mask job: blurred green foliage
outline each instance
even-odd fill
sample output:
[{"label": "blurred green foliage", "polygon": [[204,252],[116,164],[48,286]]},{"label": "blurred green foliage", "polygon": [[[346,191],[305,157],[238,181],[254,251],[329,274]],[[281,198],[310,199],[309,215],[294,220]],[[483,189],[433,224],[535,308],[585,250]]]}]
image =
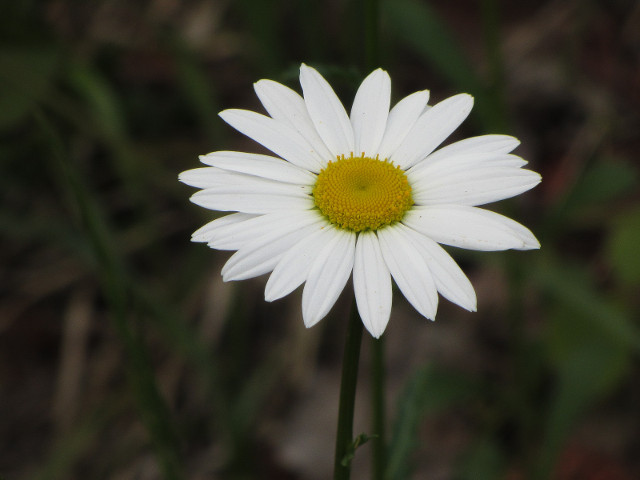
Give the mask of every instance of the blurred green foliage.
[{"label": "blurred green foliage", "polygon": [[[264,312],[260,298],[247,300],[238,293],[213,298],[212,309],[224,319],[213,338],[202,333],[203,306],[219,256],[187,243],[189,233],[210,218],[185,202],[189,192],[177,183],[176,173],[195,166],[196,155],[215,149],[233,149],[240,141],[215,115],[222,108],[256,106],[249,87],[258,78],[271,77],[294,86],[300,60],[319,66],[341,93],[352,92],[363,74],[361,2],[334,2],[325,9],[310,1],[171,2],[5,2],[0,9],[0,182],[4,195],[0,218],[6,274],[3,312],[18,311],[3,327],[3,350],[8,353],[19,322],[36,322],[43,310],[56,312],[55,328],[62,329],[62,306],[87,284],[96,290],[95,309],[111,326],[94,334],[120,354],[119,370],[129,379],[84,404],[70,428],[37,430],[41,445],[25,466],[0,456],[0,475],[19,474],[32,478],[110,478],[152,447],[160,478],[191,478],[204,445],[212,446],[215,478],[283,478],[283,469],[261,453],[264,406],[298,401],[289,374],[298,358],[290,358],[291,345],[305,344],[285,322],[276,322],[277,308]],[[640,254],[640,200],[638,196],[638,111],[628,106],[622,120],[611,110],[590,112],[593,90],[570,98],[597,129],[584,152],[573,145],[585,133],[568,119],[563,133],[550,140],[531,114],[548,92],[533,89],[534,101],[508,82],[517,75],[508,69],[499,20],[508,16],[521,22],[523,13],[489,0],[457,10],[418,0],[387,0],[381,8],[383,66],[391,71],[397,98],[415,86],[446,85],[442,90],[470,92],[477,100],[471,131],[522,134],[534,167],[545,175],[543,186],[520,203],[507,204],[541,238],[542,251],[530,255],[462,256],[474,271],[497,267],[505,278],[507,301],[495,323],[507,331],[500,360],[508,374],[498,382],[434,360],[412,372],[395,406],[388,466],[389,479],[422,478],[414,469],[416,453],[439,445],[422,445],[421,426],[431,417],[464,410],[471,438],[457,457],[455,479],[502,479],[514,468],[527,478],[547,479],[582,420],[638,383]],[[566,44],[588,50],[589,42],[578,35],[604,15],[602,3],[578,2],[580,29],[568,19]],[[144,426],[144,436],[127,436],[111,453],[101,449],[113,426],[133,417]],[[160,371],[170,364],[181,371],[189,399],[168,396]],[[619,109],[625,101],[625,71],[595,89]],[[467,24],[478,25],[482,48],[471,49],[458,38]],[[326,324],[322,345],[329,352],[307,362],[334,355],[334,327]],[[606,13],[611,21],[623,19],[632,5],[620,1]],[[554,103],[541,121],[555,130],[558,114]],[[542,69],[556,53],[553,48],[532,63]],[[31,288],[24,271],[43,282]],[[576,58],[566,71],[585,68]],[[521,35],[535,31],[536,24],[525,24]],[[538,7],[526,5],[524,11],[539,15]],[[639,55],[623,43],[624,55]],[[639,420],[629,406],[629,423]],[[590,88],[587,79],[576,90]]]}]

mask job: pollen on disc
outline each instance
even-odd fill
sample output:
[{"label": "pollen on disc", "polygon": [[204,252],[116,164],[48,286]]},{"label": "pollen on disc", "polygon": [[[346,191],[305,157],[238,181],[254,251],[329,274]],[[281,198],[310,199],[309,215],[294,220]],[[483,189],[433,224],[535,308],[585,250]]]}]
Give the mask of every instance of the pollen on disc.
[{"label": "pollen on disc", "polygon": [[376,230],[401,220],[408,209],[413,205],[412,192],[405,172],[399,167],[386,160],[362,156],[356,157],[352,155],[348,157],[341,156],[334,162],[330,162],[319,174],[313,192],[315,204],[330,222],[341,228],[357,232],[365,230]]}]

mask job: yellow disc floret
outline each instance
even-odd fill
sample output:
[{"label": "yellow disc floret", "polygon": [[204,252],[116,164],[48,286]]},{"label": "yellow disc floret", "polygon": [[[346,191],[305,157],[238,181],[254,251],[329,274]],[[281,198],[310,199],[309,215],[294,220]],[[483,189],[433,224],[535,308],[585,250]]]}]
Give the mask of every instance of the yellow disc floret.
[{"label": "yellow disc floret", "polygon": [[365,230],[376,230],[401,220],[406,212],[413,204],[412,191],[405,173],[401,168],[386,160],[362,156],[354,157],[352,153],[350,157],[339,156],[336,161],[331,161],[319,174],[313,192],[315,203],[324,216],[332,223],[341,228],[357,232]]}]

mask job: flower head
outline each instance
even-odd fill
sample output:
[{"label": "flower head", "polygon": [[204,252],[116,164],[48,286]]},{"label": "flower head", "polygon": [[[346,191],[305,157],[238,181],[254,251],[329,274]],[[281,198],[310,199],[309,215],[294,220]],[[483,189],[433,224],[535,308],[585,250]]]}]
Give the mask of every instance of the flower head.
[{"label": "flower head", "polygon": [[527,228],[504,216],[476,207],[523,193],[540,183],[540,174],[521,168],[527,162],[510,153],[520,142],[506,135],[487,135],[465,139],[435,150],[462,123],[472,109],[473,97],[460,94],[429,107],[429,91],[419,91],[401,100],[390,110],[390,77],[383,69],[374,70],[360,85],[349,116],[331,87],[315,69],[302,64],[299,75],[304,96],[275,81],[261,80],[254,87],[269,116],[245,110],[224,110],[220,115],[228,124],[272,151],[276,156],[226,151],[215,152],[199,157],[208,167],[182,172],[180,181],[203,190],[194,194],[191,201],[206,208],[230,213],[207,224],[192,234],[193,241],[206,242],[211,248],[236,251],[221,270],[225,281],[246,279],[271,272],[264,291],[267,302],[282,298],[304,283],[301,309],[306,327],[314,325],[328,313],[352,274],[357,307],[365,327],[376,338],[384,332],[389,319],[392,300],[391,277],[417,312],[430,319],[435,319],[439,294],[470,311],[476,311],[475,289],[453,259],[439,244],[475,250],[536,249],[540,244]]}]

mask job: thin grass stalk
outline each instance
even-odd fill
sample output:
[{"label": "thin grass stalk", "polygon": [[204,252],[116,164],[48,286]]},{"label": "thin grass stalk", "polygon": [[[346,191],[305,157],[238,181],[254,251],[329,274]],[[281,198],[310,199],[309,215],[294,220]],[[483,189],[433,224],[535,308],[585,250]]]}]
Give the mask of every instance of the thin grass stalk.
[{"label": "thin grass stalk", "polygon": [[54,164],[53,170],[63,189],[79,215],[81,223],[86,230],[88,241],[97,261],[98,272],[109,307],[114,328],[120,339],[128,356],[127,369],[127,377],[136,397],[141,418],[148,431],[156,451],[156,455],[165,480],[178,480],[182,478],[178,452],[178,437],[170,421],[169,410],[159,392],[143,342],[131,323],[132,318],[128,293],[125,287],[123,265],[113,250],[104,220],[94,200],[84,186],[77,172],[70,166],[60,137],[43,113],[38,112],[34,115],[36,122],[44,134],[51,147]]}]

